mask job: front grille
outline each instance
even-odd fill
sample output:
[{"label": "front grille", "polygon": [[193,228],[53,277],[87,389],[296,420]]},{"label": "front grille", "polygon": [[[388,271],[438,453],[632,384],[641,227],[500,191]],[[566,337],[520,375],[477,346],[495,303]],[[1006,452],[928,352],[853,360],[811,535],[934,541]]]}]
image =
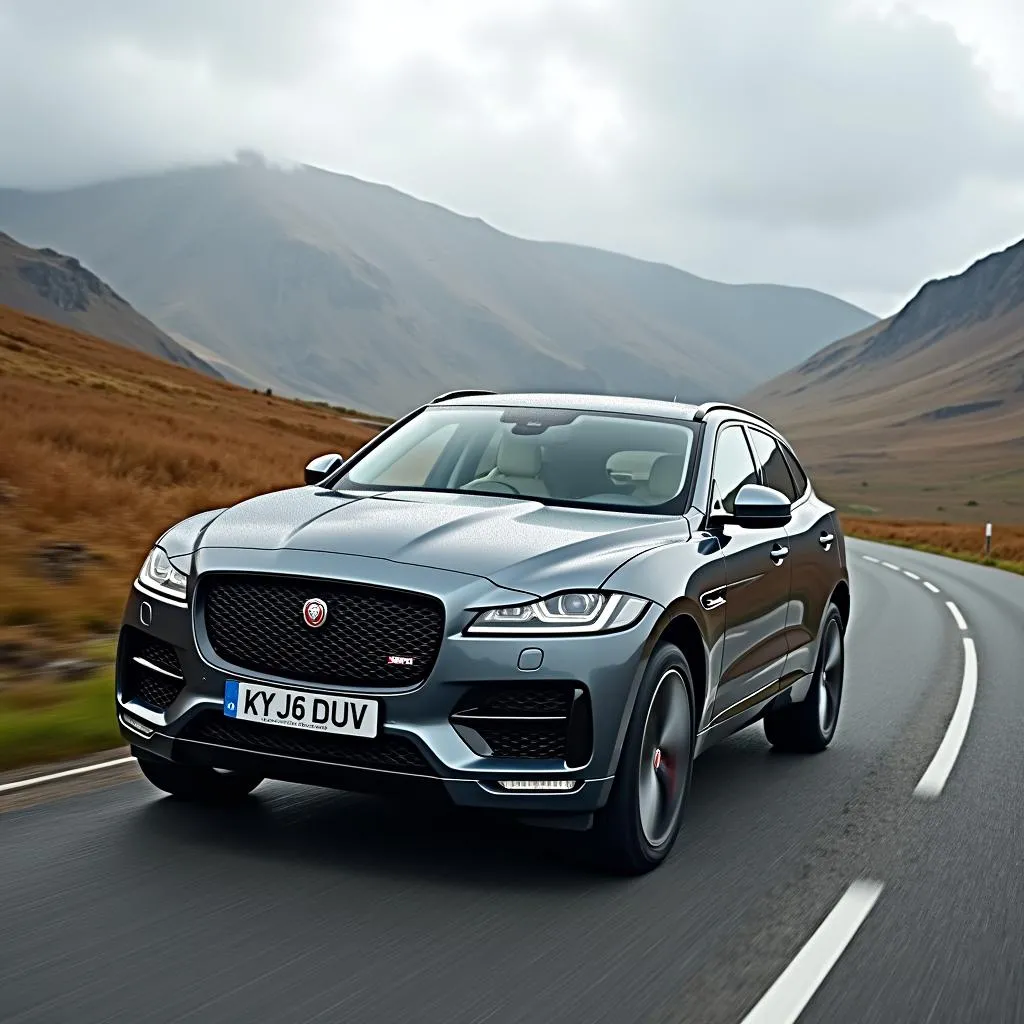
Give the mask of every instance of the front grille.
[{"label": "front grille", "polygon": [[475,704],[475,709],[478,713],[499,716],[523,716],[527,715],[546,716],[567,716],[572,699],[572,687],[554,684],[547,688],[525,689],[513,688],[503,689],[491,694],[484,693]]},{"label": "front grille", "polygon": [[515,758],[550,759],[564,760],[566,752],[567,722],[519,722],[503,724],[493,720],[475,724],[477,730],[491,749],[492,756]]},{"label": "front grille", "polygon": [[413,742],[403,737],[383,733],[373,740],[348,737],[264,724],[232,720],[217,712],[203,712],[190,721],[181,734],[181,739],[196,740],[250,752],[272,754],[362,768],[372,768],[431,775],[435,773]]},{"label": "front grille", "polygon": [[[177,699],[184,685],[183,673],[176,649],[171,645],[132,628],[126,628],[123,643],[124,649],[121,664],[121,690],[124,699],[141,701],[157,710],[166,710]],[[163,670],[159,673],[142,662]]]},{"label": "front grille", "polygon": [[[242,669],[304,681],[383,687],[412,686],[426,679],[436,659],[443,636],[444,612],[440,601],[424,595],[356,584],[301,578],[233,574],[209,576],[202,596],[206,630],[214,651],[223,660]],[[312,597],[323,600],[328,612],[321,628],[308,628],[303,619],[303,604]],[[392,657],[411,660],[411,664],[388,662]]]}]

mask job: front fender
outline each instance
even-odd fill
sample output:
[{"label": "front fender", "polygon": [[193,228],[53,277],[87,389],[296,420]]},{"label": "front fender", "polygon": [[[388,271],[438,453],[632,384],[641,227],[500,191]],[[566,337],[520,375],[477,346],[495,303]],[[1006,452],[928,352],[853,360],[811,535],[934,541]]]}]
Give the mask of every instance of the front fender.
[{"label": "front fender", "polygon": [[156,542],[170,558],[191,555],[199,543],[204,532],[215,519],[227,509],[219,508],[198,513],[170,527],[160,536]]}]

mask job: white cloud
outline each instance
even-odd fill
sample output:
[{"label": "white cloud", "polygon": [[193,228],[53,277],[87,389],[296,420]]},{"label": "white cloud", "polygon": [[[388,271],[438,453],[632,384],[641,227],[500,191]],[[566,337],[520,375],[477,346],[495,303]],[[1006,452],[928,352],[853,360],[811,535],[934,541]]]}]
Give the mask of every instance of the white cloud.
[{"label": "white cloud", "polygon": [[244,146],[381,181],[526,235],[603,245],[728,280],[770,280],[821,287],[885,313],[931,275],[957,269],[975,256],[1024,233],[1024,74],[1015,58],[1024,44],[1024,15],[992,0],[730,0],[714,4],[672,0],[302,0],[285,5],[271,0],[94,0],[88,5],[13,0],[0,9],[0,31],[8,57],[0,69],[0,184],[41,187],[225,156]]}]

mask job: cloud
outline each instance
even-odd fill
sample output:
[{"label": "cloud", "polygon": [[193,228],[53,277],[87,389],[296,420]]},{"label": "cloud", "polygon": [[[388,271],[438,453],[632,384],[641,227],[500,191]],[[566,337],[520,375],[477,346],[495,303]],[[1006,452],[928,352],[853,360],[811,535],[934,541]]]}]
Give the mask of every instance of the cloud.
[{"label": "cloud", "polygon": [[243,146],[381,181],[522,234],[608,246],[729,280],[770,280],[821,287],[885,311],[934,273],[956,269],[980,251],[1008,242],[1024,211],[1024,106],[994,92],[1016,81],[998,55],[1020,52],[998,36],[1024,35],[1021,19],[1000,21],[995,0],[917,0],[916,7],[894,0],[729,0],[714,4],[675,0],[476,0],[295,0],[287,5],[268,0],[107,0],[54,6],[14,0],[0,9],[0,31],[9,57],[0,68],[0,184],[45,187],[227,156]]}]

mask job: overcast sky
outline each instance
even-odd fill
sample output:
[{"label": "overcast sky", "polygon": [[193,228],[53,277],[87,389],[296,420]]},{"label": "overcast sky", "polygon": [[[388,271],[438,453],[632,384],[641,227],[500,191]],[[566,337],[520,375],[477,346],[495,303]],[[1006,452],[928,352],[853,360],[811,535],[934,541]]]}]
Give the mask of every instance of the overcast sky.
[{"label": "overcast sky", "polygon": [[588,243],[666,262],[720,280],[777,282],[817,287],[887,315],[929,278],[959,271],[979,255],[1024,237],[1024,4],[1017,0],[374,0],[6,0],[0,4],[0,186],[55,187],[168,166],[221,159],[244,147],[382,182],[525,236]]}]

